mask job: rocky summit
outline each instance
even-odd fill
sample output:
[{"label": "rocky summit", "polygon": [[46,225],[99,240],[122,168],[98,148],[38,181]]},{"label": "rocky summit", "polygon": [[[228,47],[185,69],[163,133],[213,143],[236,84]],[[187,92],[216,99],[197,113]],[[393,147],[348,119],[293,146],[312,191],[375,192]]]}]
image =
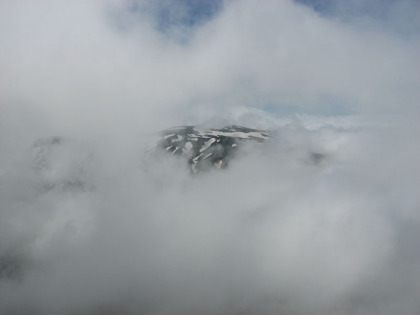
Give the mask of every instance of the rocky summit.
[{"label": "rocky summit", "polygon": [[187,158],[189,166],[194,173],[210,168],[225,168],[241,146],[250,142],[261,143],[270,138],[271,132],[260,130],[234,125],[218,129],[199,129],[193,126],[186,126],[176,127],[164,130],[161,134],[161,138],[158,143],[158,148],[162,149],[174,155],[179,155]]}]

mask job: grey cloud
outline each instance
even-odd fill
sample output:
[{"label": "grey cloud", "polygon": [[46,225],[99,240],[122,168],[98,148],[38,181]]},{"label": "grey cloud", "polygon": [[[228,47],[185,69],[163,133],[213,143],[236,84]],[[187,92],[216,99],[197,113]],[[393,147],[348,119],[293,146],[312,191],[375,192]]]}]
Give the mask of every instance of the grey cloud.
[{"label": "grey cloud", "polygon": [[[418,266],[419,218],[418,116],[418,41],[412,24],[409,37],[381,24],[359,23],[357,19],[341,20],[324,16],[291,1],[265,2],[241,1],[225,2],[222,10],[194,30],[184,43],[164,35],[150,22],[151,16],[122,14],[127,2],[1,1],[0,6],[1,95],[0,100],[0,312],[23,314],[118,314],[416,314],[420,308],[418,300],[420,271]],[[154,132],[183,123],[212,127],[241,124],[260,129],[277,129],[279,136],[263,148],[246,147],[227,169],[191,177],[185,162],[165,155],[145,159],[145,149],[155,141]],[[52,149],[45,173],[32,167],[35,141],[54,138],[67,139]],[[315,114],[331,105],[327,102],[346,107],[352,115],[328,116]],[[323,153],[327,159],[316,165],[305,160],[310,152]],[[416,13],[400,7],[387,13],[392,17],[409,16]],[[129,29],[115,25],[115,17],[126,19]],[[298,108],[301,114],[281,113],[283,108]],[[72,185],[78,178],[87,185]]]}]

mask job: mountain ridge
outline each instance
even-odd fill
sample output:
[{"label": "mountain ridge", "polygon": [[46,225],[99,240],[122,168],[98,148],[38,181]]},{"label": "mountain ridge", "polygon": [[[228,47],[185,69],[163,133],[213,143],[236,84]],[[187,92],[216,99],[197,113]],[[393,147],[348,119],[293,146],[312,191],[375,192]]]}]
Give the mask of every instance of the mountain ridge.
[{"label": "mountain ridge", "polygon": [[158,142],[157,147],[166,151],[174,155],[178,155],[186,157],[193,174],[211,167],[221,169],[226,167],[242,145],[249,142],[262,143],[272,137],[272,132],[265,130],[255,129],[237,125],[232,125],[221,128],[212,128],[202,129],[195,126],[187,125],[189,126],[179,126],[166,129],[161,132],[161,138]]}]

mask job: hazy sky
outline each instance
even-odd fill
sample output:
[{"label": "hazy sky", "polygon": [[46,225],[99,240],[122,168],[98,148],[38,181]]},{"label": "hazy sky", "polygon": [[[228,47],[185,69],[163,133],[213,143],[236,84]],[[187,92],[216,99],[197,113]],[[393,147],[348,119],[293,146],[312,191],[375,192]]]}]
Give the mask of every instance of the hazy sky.
[{"label": "hazy sky", "polygon": [[[420,252],[419,143],[420,125],[420,5],[418,1],[185,1],[68,1],[62,0],[16,1],[0,0],[0,313],[33,314],[245,314],[415,315],[420,312]],[[145,152],[156,131],[183,123],[217,127],[240,123],[249,127],[277,129],[280,136],[262,148],[250,147],[226,170],[191,176],[184,162],[164,156],[150,157]],[[38,140],[55,136],[64,137],[62,143],[48,151],[45,170],[38,171],[33,167]],[[327,156],[320,165],[312,165],[307,159],[312,151]]]}]

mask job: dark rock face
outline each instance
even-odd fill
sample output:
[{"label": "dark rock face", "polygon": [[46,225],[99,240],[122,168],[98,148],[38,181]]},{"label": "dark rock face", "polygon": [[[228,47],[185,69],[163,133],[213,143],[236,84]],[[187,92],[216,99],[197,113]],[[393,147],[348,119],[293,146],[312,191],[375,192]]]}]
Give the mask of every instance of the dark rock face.
[{"label": "dark rock face", "polygon": [[235,125],[219,129],[208,129],[202,130],[198,129],[193,126],[186,126],[171,128],[162,132],[162,137],[157,146],[175,155],[180,155],[187,158],[192,171],[195,173],[199,171],[213,167],[218,168],[225,168],[238,150],[243,144],[251,141],[261,143],[270,138],[272,135],[269,132]]}]

